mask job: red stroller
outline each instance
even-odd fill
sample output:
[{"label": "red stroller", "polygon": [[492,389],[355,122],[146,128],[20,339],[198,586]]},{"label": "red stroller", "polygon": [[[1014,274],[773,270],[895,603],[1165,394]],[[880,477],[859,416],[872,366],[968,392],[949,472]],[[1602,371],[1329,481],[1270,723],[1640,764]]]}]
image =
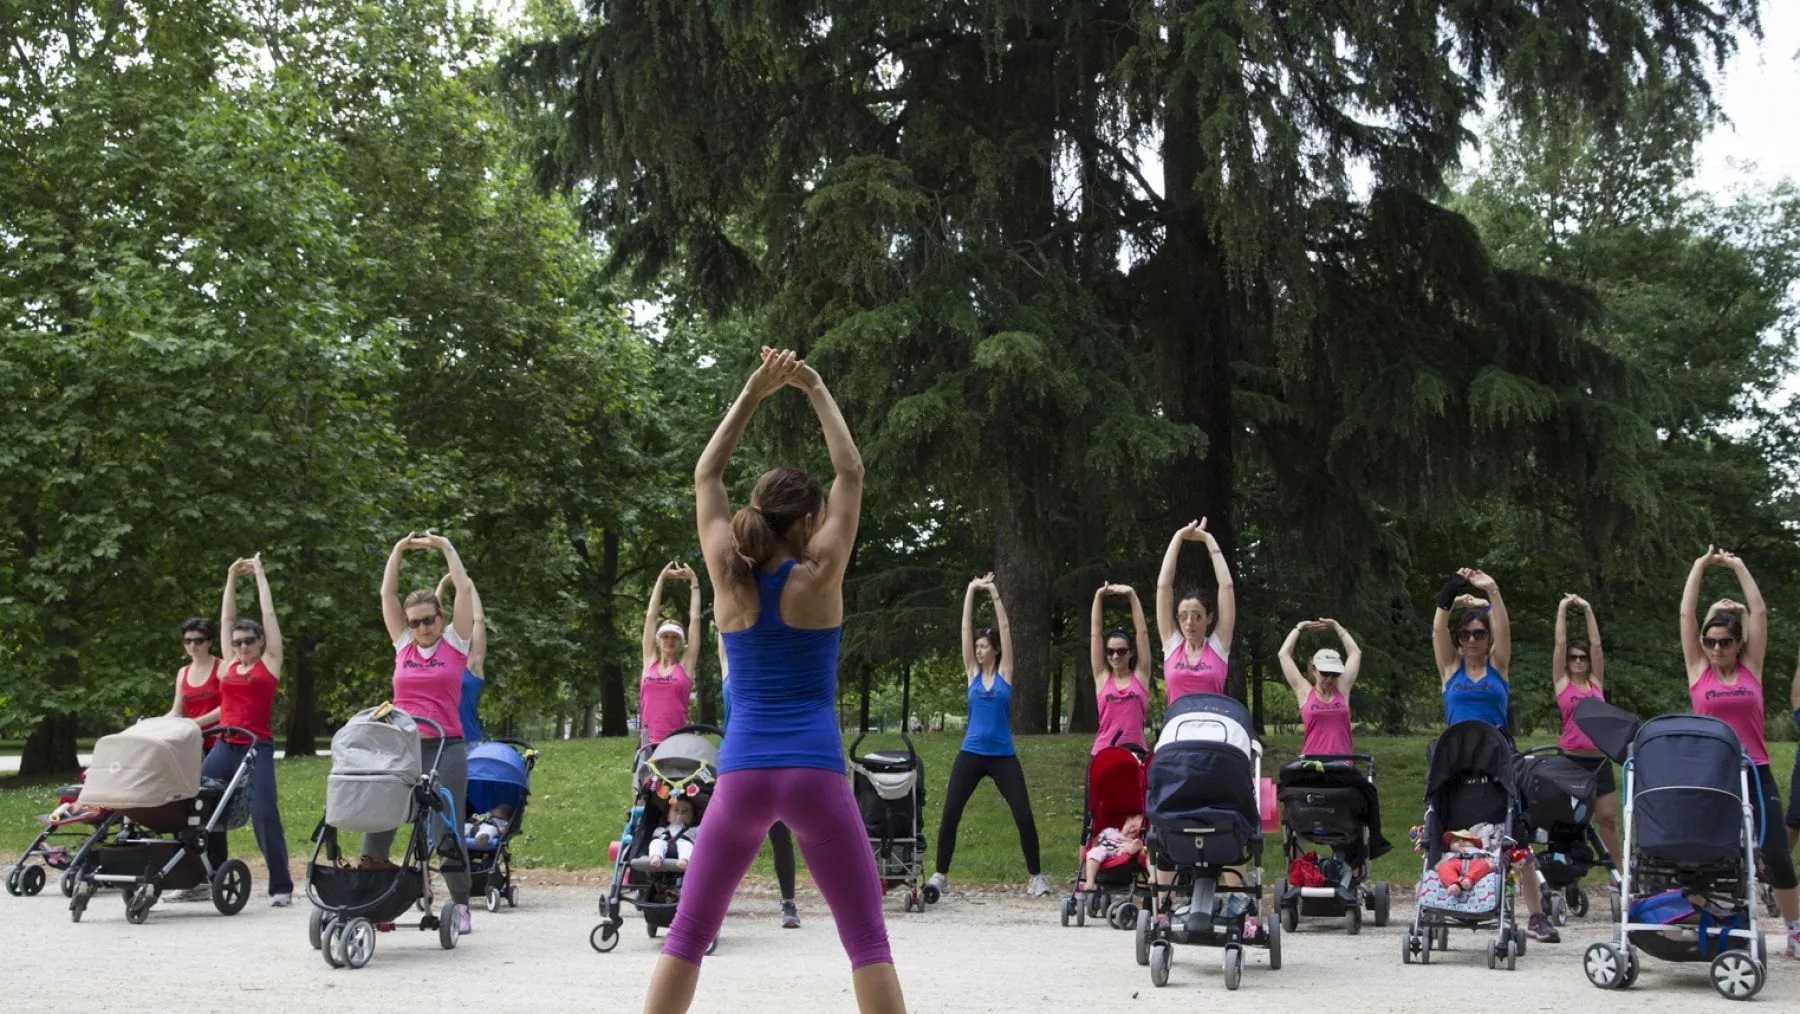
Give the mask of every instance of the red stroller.
[{"label": "red stroller", "polygon": [[[1139,910],[1149,905],[1144,851],[1127,861],[1101,866],[1084,907],[1078,896],[1086,857],[1104,829],[1121,827],[1130,816],[1145,814],[1145,754],[1131,747],[1111,745],[1092,756],[1088,769],[1083,821],[1076,859],[1076,873],[1071,891],[1062,905],[1062,925],[1084,926],[1087,918],[1106,916],[1109,925],[1122,930],[1135,929]],[[1115,892],[1125,895],[1115,900]]]}]

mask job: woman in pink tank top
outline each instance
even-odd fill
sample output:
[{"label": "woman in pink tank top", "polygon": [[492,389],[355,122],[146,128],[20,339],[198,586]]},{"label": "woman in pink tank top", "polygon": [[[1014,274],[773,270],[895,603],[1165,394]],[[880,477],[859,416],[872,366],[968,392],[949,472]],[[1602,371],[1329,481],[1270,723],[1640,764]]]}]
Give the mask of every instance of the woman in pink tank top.
[{"label": "woman in pink tank top", "polygon": [[[1595,786],[1594,825],[1611,857],[1616,861],[1620,853],[1617,783],[1612,764],[1577,725],[1574,719],[1574,710],[1580,701],[1591,698],[1604,701],[1604,660],[1598,623],[1592,606],[1578,595],[1569,592],[1559,603],[1555,622],[1552,667],[1555,700],[1562,717],[1562,730],[1558,745],[1564,754],[1596,773]],[[1571,606],[1578,606],[1586,615],[1587,639],[1570,641],[1567,635],[1568,611]]]},{"label": "woman in pink tank top", "polygon": [[[671,561],[658,575],[645,615],[642,640],[643,668],[639,686],[640,740],[644,747],[652,749],[676,729],[688,724],[689,703],[693,685],[690,674],[699,664],[700,638],[688,639],[688,631],[697,631],[701,615],[701,594],[695,572],[689,567]],[[689,583],[689,622],[686,630],[675,620],[660,621],[664,584],[670,579]]]},{"label": "woman in pink tank top", "polygon": [[[1336,620],[1322,618],[1296,624],[1279,649],[1278,657],[1284,677],[1295,695],[1303,727],[1302,755],[1344,755],[1353,753],[1350,705],[1350,693],[1360,671],[1361,655],[1359,645]],[[1328,630],[1336,632],[1344,651],[1344,656],[1331,649],[1322,649],[1314,653],[1303,676],[1292,654],[1301,634],[1308,630]]]},{"label": "woman in pink tank top", "polygon": [[[1232,576],[1224,554],[1202,518],[1176,531],[1167,548],[1159,575],[1157,589],[1158,632],[1164,651],[1164,678],[1168,703],[1187,693],[1225,693],[1229,656],[1235,625],[1235,594]],[[1216,606],[1212,595],[1196,587],[1176,595],[1175,584],[1179,557],[1183,542],[1202,542],[1207,546],[1217,588]]]},{"label": "woman in pink tank top", "polygon": [[[1090,656],[1099,716],[1099,729],[1090,755],[1113,743],[1147,750],[1144,733],[1148,717],[1148,677],[1139,667],[1149,656],[1148,631],[1141,603],[1134,589],[1127,585],[1105,583],[1095,593],[1091,614]],[[1109,594],[1129,599],[1133,617],[1135,637],[1120,628],[1105,634],[1104,601]]]},{"label": "woman in pink tank top", "polygon": [[[1764,873],[1787,927],[1789,957],[1800,957],[1800,886],[1781,826],[1783,810],[1777,785],[1771,770],[1764,735],[1764,699],[1762,675],[1768,636],[1768,611],[1757,585],[1741,558],[1710,546],[1707,552],[1695,561],[1686,582],[1681,607],[1681,635],[1691,703],[1695,713],[1716,717],[1734,729],[1755,770],[1752,799],[1763,838],[1759,845],[1765,868]],[[1714,565],[1733,570],[1745,601],[1740,604],[1727,598],[1714,604],[1703,624],[1699,618],[1698,607],[1705,571]]]}]

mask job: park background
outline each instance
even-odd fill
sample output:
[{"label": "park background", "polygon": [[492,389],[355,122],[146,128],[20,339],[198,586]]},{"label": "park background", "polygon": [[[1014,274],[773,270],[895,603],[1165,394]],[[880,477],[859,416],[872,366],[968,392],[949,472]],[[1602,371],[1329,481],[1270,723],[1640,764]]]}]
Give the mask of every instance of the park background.
[{"label": "park background", "polygon": [[[544,808],[540,862],[596,866],[623,798],[644,601],[667,559],[696,561],[690,467],[763,342],[800,348],[838,394],[870,468],[862,535],[848,581],[840,707],[847,730],[962,709],[956,623],[967,578],[994,569],[1014,627],[1015,724],[1050,846],[1075,816],[1092,708],[1086,608],[1101,581],[1134,583],[1149,602],[1163,545],[1178,525],[1205,515],[1231,560],[1240,608],[1230,682],[1281,751],[1294,709],[1273,652],[1296,619],[1335,616],[1364,647],[1358,734],[1400,786],[1419,784],[1424,738],[1441,720],[1428,638],[1433,592],[1450,569],[1476,565],[1498,578],[1514,620],[1514,721],[1526,743],[1555,738],[1548,669],[1553,606],[1569,590],[1595,603],[1605,637],[1609,697],[1643,714],[1685,708],[1675,614],[1682,577],[1710,542],[1745,558],[1771,605],[1770,736],[1793,739],[1785,689],[1796,656],[1795,336],[1800,214],[1780,112],[1795,100],[1796,13],[1769,4],[1670,2],[1648,32],[1638,3],[1583,24],[1518,20],[1513,2],[1475,3],[1437,29],[1339,13],[1286,18],[1273,4],[988,2],[482,4],[182,1],[8,5],[0,103],[0,737],[23,771],[0,791],[9,842],[95,736],[168,707],[182,618],[215,613],[225,567],[261,551],[289,646],[276,728],[289,833],[307,832],[333,724],[387,695],[391,664],[375,594],[392,540],[428,526],[455,539],[490,613],[488,724],[546,744]],[[804,404],[777,398],[753,427],[730,475],[735,501],[771,462],[825,463]],[[708,638],[694,717],[717,718],[717,665]],[[1008,841],[1007,821],[978,807],[963,835]],[[955,739],[921,737],[938,793]],[[1733,149],[1770,161],[1757,169],[1723,163]],[[1211,583],[1195,551],[1181,583]],[[408,587],[437,581],[409,557]]]}]

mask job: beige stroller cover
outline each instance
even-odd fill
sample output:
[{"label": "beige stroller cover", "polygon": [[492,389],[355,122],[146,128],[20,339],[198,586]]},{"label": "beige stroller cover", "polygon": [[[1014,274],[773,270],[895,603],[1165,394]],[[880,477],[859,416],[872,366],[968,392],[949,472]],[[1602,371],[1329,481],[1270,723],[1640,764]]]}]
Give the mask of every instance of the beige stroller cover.
[{"label": "beige stroller cover", "polygon": [[341,830],[368,833],[394,830],[412,818],[413,790],[422,778],[421,745],[417,724],[409,714],[387,706],[360,711],[335,734],[332,741],[332,764],[326,787],[326,823]]},{"label": "beige stroller cover", "polygon": [[203,755],[201,729],[187,718],[158,717],[146,719],[116,734],[102,737],[96,742],[84,785],[77,801],[82,805],[110,809],[146,808],[195,797],[199,791]]}]

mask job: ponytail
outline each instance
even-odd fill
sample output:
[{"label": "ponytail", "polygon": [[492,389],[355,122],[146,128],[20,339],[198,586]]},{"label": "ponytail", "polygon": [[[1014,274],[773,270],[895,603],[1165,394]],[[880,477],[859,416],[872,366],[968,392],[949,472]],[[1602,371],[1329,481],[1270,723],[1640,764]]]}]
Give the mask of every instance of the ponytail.
[{"label": "ponytail", "polygon": [[802,470],[789,467],[772,469],[760,477],[753,490],[750,505],[737,511],[731,522],[735,552],[750,571],[758,570],[778,553],[795,525],[818,513],[823,508],[823,492],[818,482]]},{"label": "ponytail", "polygon": [[776,553],[780,540],[762,511],[757,506],[747,506],[737,511],[732,520],[731,527],[734,540],[734,551],[750,571],[758,569]]}]

